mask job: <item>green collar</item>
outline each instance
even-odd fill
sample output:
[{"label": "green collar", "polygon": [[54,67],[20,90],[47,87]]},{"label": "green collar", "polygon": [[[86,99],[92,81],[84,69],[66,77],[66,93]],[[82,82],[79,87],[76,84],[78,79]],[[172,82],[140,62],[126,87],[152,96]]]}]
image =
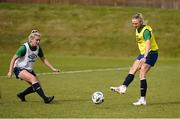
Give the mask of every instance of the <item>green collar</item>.
[{"label": "green collar", "polygon": [[141,27],[137,29],[138,33],[140,33],[145,26],[146,25],[142,25]]}]

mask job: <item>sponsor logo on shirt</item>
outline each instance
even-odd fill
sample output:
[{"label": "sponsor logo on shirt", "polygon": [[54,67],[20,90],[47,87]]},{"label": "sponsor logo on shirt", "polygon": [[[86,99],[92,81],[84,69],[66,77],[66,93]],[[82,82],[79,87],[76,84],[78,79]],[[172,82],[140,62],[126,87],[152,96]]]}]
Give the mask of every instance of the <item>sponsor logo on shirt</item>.
[{"label": "sponsor logo on shirt", "polygon": [[35,54],[30,54],[28,57],[28,58],[33,59],[37,58],[37,55]]}]

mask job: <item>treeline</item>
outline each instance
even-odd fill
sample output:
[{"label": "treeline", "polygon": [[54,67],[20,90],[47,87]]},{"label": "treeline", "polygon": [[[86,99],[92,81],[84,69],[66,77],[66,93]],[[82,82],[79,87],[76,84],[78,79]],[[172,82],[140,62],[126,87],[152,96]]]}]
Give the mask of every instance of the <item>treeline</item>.
[{"label": "treeline", "polygon": [[0,2],[17,3],[37,3],[54,4],[73,4],[90,5],[102,5],[119,6],[125,6],[140,7],[144,7],[161,8],[165,9],[167,8],[180,9],[180,0],[0,0]]}]

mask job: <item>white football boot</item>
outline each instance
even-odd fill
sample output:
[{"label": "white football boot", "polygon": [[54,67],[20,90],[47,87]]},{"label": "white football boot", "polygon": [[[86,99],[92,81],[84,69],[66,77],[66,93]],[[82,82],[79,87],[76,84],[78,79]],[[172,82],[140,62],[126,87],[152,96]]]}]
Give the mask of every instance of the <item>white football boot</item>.
[{"label": "white football boot", "polygon": [[121,93],[119,94],[124,94],[126,91],[127,87],[124,85],[122,85],[118,87],[110,87],[111,91]]},{"label": "white football boot", "polygon": [[141,97],[138,101],[133,103],[133,105],[138,106],[144,105],[145,107],[146,103],[145,97]]}]

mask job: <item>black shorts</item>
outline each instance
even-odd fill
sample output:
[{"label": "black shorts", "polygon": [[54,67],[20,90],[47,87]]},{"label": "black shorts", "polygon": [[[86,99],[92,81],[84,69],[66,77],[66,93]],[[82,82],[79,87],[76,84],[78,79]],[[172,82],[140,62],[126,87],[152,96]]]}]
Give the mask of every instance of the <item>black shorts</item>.
[{"label": "black shorts", "polygon": [[27,71],[33,75],[36,76],[35,72],[33,70],[31,71],[28,70],[23,68],[15,67],[13,73],[14,71],[14,73],[16,77],[16,79],[19,79],[19,74],[22,70],[26,70]]},{"label": "black shorts", "polygon": [[[156,51],[150,51],[147,56],[146,59],[145,63],[148,64],[153,67],[155,64],[158,58],[158,52]],[[138,54],[137,60],[139,60],[145,57],[143,56],[145,55],[140,54],[139,56]]]}]

